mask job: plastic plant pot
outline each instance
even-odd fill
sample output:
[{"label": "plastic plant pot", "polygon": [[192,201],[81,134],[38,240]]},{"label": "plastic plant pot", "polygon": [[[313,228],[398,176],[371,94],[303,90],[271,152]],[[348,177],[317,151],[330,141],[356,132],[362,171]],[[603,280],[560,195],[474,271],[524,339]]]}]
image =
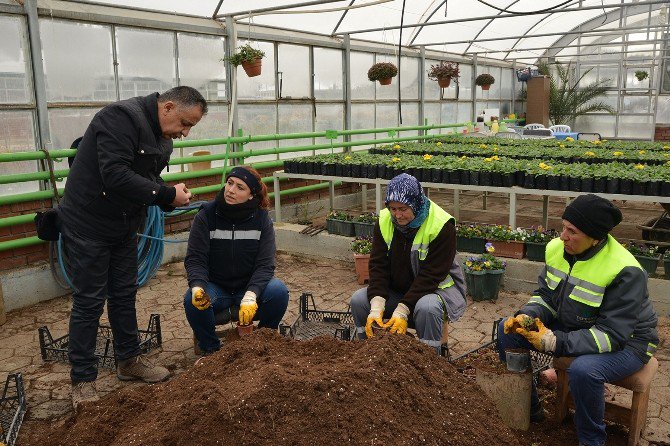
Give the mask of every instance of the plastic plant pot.
[{"label": "plastic plant pot", "polygon": [[252,333],[254,329],[254,325],[252,324],[244,325],[240,325],[238,321],[237,327],[237,331],[240,337],[244,337],[247,336]]},{"label": "plastic plant pot", "polygon": [[530,356],[527,350],[523,351],[519,350],[506,350],[506,361],[508,371],[524,373],[530,365]]}]

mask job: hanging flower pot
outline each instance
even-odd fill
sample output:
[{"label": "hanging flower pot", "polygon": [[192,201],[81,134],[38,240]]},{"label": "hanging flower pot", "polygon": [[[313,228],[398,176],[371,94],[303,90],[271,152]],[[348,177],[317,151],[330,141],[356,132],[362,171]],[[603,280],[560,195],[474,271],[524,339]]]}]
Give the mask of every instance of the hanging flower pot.
[{"label": "hanging flower pot", "polygon": [[483,73],[479,75],[478,75],[475,81],[475,84],[482,87],[482,90],[485,91],[489,90],[490,86],[491,85],[495,83],[495,80],[493,76],[487,73]]},{"label": "hanging flower pot", "polygon": [[227,61],[236,67],[242,65],[246,73],[250,77],[254,77],[261,74],[262,60],[265,54],[262,50],[256,49],[247,44],[237,48],[239,50],[231,56],[224,59],[223,60]]},{"label": "hanging flower pot", "polygon": [[449,87],[451,81],[451,77],[446,77],[444,78],[438,78],[438,84],[440,87],[441,88],[445,88]]},{"label": "hanging flower pot", "polygon": [[392,63],[384,62],[379,63],[374,63],[368,71],[368,79],[373,82],[375,81],[379,81],[380,85],[390,85],[393,77],[397,75],[398,71],[397,67]]},{"label": "hanging flower pot", "polygon": [[242,66],[244,70],[248,77],[254,77],[260,75],[262,70],[262,58],[258,58],[250,62],[246,61],[242,61]]},{"label": "hanging flower pot", "polygon": [[437,65],[431,65],[431,67],[428,71],[428,78],[432,80],[436,80],[441,88],[447,88],[450,84],[452,78],[459,78],[459,71],[458,64],[456,63],[442,61]]},{"label": "hanging flower pot", "polygon": [[482,85],[481,87],[483,91],[488,91],[490,88],[490,84],[486,84],[488,85]]}]

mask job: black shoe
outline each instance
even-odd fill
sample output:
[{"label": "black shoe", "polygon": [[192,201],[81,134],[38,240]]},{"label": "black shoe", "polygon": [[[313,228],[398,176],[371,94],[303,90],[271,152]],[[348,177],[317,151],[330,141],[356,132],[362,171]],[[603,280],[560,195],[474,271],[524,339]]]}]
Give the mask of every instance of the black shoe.
[{"label": "black shoe", "polygon": [[537,423],[542,422],[547,418],[547,414],[545,410],[543,408],[541,404],[537,409],[531,412],[530,417],[530,421],[534,423]]}]

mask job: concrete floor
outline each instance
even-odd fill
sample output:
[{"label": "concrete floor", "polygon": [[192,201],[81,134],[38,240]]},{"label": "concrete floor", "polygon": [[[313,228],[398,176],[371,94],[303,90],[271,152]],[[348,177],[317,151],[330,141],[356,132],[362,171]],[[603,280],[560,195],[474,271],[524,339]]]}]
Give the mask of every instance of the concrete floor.
[{"label": "concrete floor", "polygon": [[[31,423],[68,414],[71,409],[69,397],[69,367],[62,363],[43,363],[39,352],[38,327],[46,325],[54,336],[61,336],[67,332],[70,303],[68,295],[9,313],[7,322],[0,327],[0,379],[3,383],[8,373],[21,372],[24,377],[29,409],[21,431],[30,429]],[[163,345],[161,349],[150,354],[151,359],[165,365],[176,375],[192,365],[197,358],[193,350],[192,335],[185,318],[181,299],[186,287],[185,271],[181,262],[162,267],[154,279],[138,292],[137,311],[140,328],[145,328],[151,313],[160,313],[161,319]],[[350,296],[360,285],[356,284],[353,263],[302,257],[279,253],[276,275],[286,283],[291,293],[291,301],[284,321],[291,324],[297,316],[299,295],[305,291],[313,292],[318,310],[345,310]],[[469,303],[463,318],[450,326],[450,348],[453,354],[460,354],[478,346],[489,340],[493,320],[510,314],[526,302],[529,295],[503,293],[497,302]],[[668,317],[662,319],[665,335],[657,354],[661,367],[654,380],[644,444],[670,445],[670,353],[668,337]],[[99,392],[104,394],[126,385],[142,385],[120,382],[111,370],[101,369],[97,383]],[[630,400],[630,396],[614,391],[613,396],[618,401]]]}]

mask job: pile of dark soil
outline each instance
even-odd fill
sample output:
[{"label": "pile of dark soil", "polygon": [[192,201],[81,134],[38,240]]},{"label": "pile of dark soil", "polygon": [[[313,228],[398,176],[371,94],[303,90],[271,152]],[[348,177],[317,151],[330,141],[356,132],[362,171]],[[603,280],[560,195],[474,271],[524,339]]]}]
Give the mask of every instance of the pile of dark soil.
[{"label": "pile of dark soil", "polygon": [[99,403],[85,406],[76,416],[34,431],[20,445],[216,445],[387,445],[441,445],[478,446],[482,444],[519,445],[519,438],[502,423],[492,402],[483,396],[476,384],[465,378],[443,358],[436,356],[434,350],[406,336],[389,335],[366,342],[344,342],[325,337],[307,341],[294,341],[265,330],[261,330],[243,339],[228,343],[220,352],[205,359],[184,373],[163,384],[127,387],[104,397]]}]

